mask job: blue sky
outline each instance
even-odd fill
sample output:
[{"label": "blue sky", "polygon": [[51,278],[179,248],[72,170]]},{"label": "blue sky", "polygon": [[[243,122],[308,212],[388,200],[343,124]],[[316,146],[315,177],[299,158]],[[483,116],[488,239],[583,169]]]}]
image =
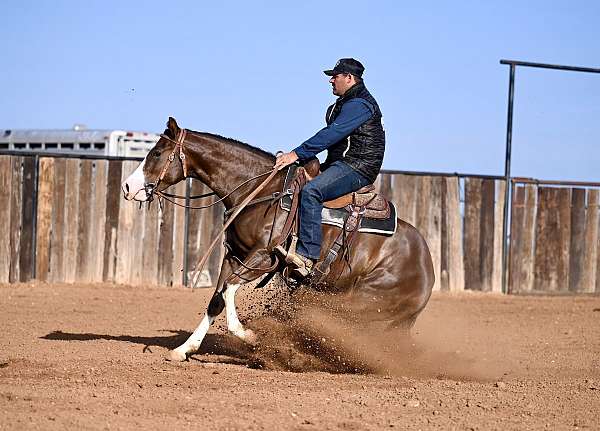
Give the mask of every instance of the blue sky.
[{"label": "blue sky", "polygon": [[[500,58],[600,68],[600,1],[381,1],[287,2],[283,1],[221,2],[180,1],[2,1],[0,92],[0,128],[69,128],[77,122],[95,128],[161,131],[170,114],[184,127],[225,135],[271,151],[291,149],[323,127],[325,108],[335,100],[323,70],[332,67],[338,58],[352,56],[364,62],[366,84],[381,105],[387,134],[385,169],[504,174],[508,67],[499,64]],[[547,179],[600,181],[597,166],[600,161],[600,75],[517,68],[512,174]]]}]

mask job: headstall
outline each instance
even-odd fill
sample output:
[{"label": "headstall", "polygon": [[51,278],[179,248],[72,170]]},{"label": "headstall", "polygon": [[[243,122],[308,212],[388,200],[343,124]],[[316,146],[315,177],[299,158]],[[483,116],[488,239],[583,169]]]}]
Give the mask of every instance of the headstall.
[{"label": "headstall", "polygon": [[185,161],[185,156],[183,149],[184,144],[187,133],[187,129],[181,129],[176,140],[174,140],[164,134],[159,135],[163,138],[175,143],[174,147],[168,158],[168,159],[159,176],[157,181],[154,183],[147,183],[144,185],[147,201],[152,201],[155,192],[161,182],[164,178],[171,163],[174,160],[177,150],[179,150],[179,157],[181,162],[184,175],[184,179],[187,178],[187,165]]}]

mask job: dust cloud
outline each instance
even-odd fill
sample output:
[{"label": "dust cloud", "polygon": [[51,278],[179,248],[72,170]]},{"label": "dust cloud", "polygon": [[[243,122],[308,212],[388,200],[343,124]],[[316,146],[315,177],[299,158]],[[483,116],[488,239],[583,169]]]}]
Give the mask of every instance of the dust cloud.
[{"label": "dust cloud", "polygon": [[[503,347],[490,342],[493,333],[481,330],[475,319],[452,312],[431,312],[426,308],[411,331],[389,328],[389,322],[381,321],[376,311],[369,314],[355,312],[350,297],[320,293],[301,289],[292,293],[284,288],[269,288],[262,291],[247,292],[244,300],[240,294],[237,302],[241,305],[240,316],[249,316],[248,325],[258,336],[258,342],[251,355],[249,366],[267,370],[281,370],[297,372],[370,373],[382,375],[445,379],[461,381],[492,381],[501,379],[508,367]],[[486,342],[486,352],[476,351],[472,346],[481,345],[481,341]]]}]

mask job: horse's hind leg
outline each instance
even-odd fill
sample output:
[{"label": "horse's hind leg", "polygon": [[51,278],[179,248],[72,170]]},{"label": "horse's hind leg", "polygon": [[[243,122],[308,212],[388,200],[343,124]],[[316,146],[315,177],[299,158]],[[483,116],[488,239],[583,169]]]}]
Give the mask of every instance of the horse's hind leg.
[{"label": "horse's hind leg", "polygon": [[360,280],[360,288],[355,293],[357,302],[362,309],[363,316],[369,320],[389,321],[389,329],[396,329],[409,332],[419,315],[426,305],[430,297],[434,279],[433,267],[426,255],[425,258],[418,260],[419,264],[412,265],[384,267],[377,268]]}]

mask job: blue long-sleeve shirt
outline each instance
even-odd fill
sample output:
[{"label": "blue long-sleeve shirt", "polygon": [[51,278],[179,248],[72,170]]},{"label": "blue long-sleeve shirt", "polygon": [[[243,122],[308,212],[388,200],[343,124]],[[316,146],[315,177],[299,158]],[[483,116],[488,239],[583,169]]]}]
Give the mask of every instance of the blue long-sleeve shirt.
[{"label": "blue long-sleeve shirt", "polygon": [[357,128],[373,116],[373,108],[366,100],[359,98],[353,98],[344,103],[339,114],[332,123],[318,132],[299,146],[293,150],[301,161],[307,160],[312,157],[348,136]]}]

